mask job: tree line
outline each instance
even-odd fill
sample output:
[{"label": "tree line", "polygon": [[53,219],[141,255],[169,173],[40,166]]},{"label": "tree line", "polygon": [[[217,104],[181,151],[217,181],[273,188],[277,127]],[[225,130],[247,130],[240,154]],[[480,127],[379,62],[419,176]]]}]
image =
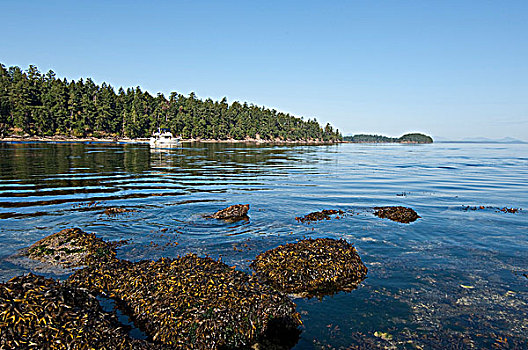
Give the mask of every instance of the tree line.
[{"label": "tree line", "polygon": [[381,135],[377,135],[361,134],[350,136],[345,136],[342,140],[357,143],[433,143],[433,139],[429,136],[419,133],[410,133],[402,136],[398,138],[394,138]]},{"label": "tree line", "polygon": [[65,78],[61,79],[51,70],[44,74],[40,72],[36,66],[32,65],[25,71],[16,66],[8,67],[0,63],[0,137],[10,134],[41,136],[49,136],[60,135],[78,137],[118,137],[141,138],[148,137],[159,128],[169,128],[172,133],[186,139],[210,139],[223,140],[227,139],[300,140],[336,141],[342,139],[340,132],[327,123],[323,129],[315,118],[306,120],[276,110],[236,101],[229,105],[225,97],[220,101],[214,101],[209,98],[204,100],[197,98],[193,92],[186,96],[173,91],[167,98],[161,92],[154,96],[138,87],[125,89],[121,87],[116,91],[112,86],[106,83],[98,85],[90,78],[69,81]]}]

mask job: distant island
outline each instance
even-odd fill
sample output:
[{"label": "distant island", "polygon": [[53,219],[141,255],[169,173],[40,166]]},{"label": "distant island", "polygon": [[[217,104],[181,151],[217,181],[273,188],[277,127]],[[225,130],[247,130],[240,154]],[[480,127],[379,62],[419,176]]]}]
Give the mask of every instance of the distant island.
[{"label": "distant island", "polygon": [[84,138],[103,139],[134,139],[150,137],[158,128],[168,128],[175,135],[187,140],[245,140],[283,142],[337,142],[342,140],[342,134],[328,123],[323,129],[315,118],[305,120],[276,110],[236,101],[229,105],[225,97],[220,101],[214,101],[210,98],[203,100],[197,98],[193,92],[188,97],[173,91],[168,98],[159,92],[155,97],[138,87],[125,89],[121,87],[116,92],[111,85],[104,83],[97,85],[91,78],[67,81],[66,77],[60,80],[52,70],[43,74],[32,64],[26,72],[16,66],[7,68],[0,63],[0,139],[8,137],[80,139]]},{"label": "distant island", "polygon": [[347,142],[358,143],[417,143],[422,144],[433,143],[433,139],[429,136],[419,133],[408,133],[398,138],[394,138],[380,135],[375,135],[361,134],[350,136],[346,136],[342,139]]}]

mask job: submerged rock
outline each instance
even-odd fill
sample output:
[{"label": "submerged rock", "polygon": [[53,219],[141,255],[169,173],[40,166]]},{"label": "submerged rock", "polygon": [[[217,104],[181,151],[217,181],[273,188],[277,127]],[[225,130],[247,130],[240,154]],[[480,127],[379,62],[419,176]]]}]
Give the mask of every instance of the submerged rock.
[{"label": "submerged rock", "polygon": [[304,297],[321,296],[335,293],[339,291],[350,291],[356,288],[362,280],[366,278],[367,270],[356,250],[351,244],[344,240],[338,240],[327,238],[301,240],[296,243],[286,244],[265,252],[257,256],[251,265],[263,282],[267,283],[281,291],[297,294]]},{"label": "submerged rock", "polygon": [[236,204],[238,205],[233,205],[219,211],[214,214],[206,217],[217,219],[228,220],[239,220],[248,218],[249,204],[241,205],[243,204]]},{"label": "submerged rock", "polygon": [[123,208],[111,207],[110,208],[106,208],[103,213],[109,216],[113,216],[124,213],[131,212],[137,212],[137,210]]},{"label": "submerged rock", "polygon": [[375,207],[374,210],[375,210],[374,215],[375,215],[381,218],[385,218],[402,223],[408,223],[416,221],[418,218],[422,218],[412,209],[401,206],[388,206],[386,207]]},{"label": "submerged rock", "polygon": [[295,219],[299,222],[303,223],[309,221],[329,220],[331,219],[331,215],[344,214],[344,212],[340,210],[324,210],[317,212],[313,212],[304,216],[305,217],[296,217]]},{"label": "submerged rock", "polygon": [[125,330],[114,315],[104,312],[95,297],[79,289],[64,286],[50,279],[35,275],[30,275],[16,277],[0,285],[0,349],[149,349],[156,348],[143,341],[132,339],[128,336]]},{"label": "submerged rock", "polygon": [[462,209],[465,211],[471,210],[472,211],[487,209],[492,209],[496,211],[497,212],[510,213],[514,214],[519,212],[522,211],[522,208],[497,207],[480,205],[481,206],[462,206]]},{"label": "submerged rock", "polygon": [[516,213],[523,209],[521,208],[512,208],[505,207],[498,209],[499,211],[507,213]]},{"label": "submerged rock", "polygon": [[78,228],[73,228],[60,231],[44,238],[35,243],[26,250],[25,255],[29,258],[54,265],[58,265],[67,268],[88,265],[98,262],[114,260],[116,255],[115,248],[115,244],[108,243],[97,237],[92,233],[87,233]]},{"label": "submerged rock", "polygon": [[[137,262],[119,261],[109,264],[89,267],[78,271],[69,278],[67,283],[110,296],[126,307],[137,325],[155,342],[179,349],[247,348],[254,344],[270,341],[270,336],[280,338],[282,348],[290,349],[298,339],[298,327],[301,323],[299,314],[295,310],[295,304],[283,294],[259,282],[256,277],[248,275],[211,258],[201,258],[191,254],[179,258]],[[285,341],[284,335],[291,342]]]}]

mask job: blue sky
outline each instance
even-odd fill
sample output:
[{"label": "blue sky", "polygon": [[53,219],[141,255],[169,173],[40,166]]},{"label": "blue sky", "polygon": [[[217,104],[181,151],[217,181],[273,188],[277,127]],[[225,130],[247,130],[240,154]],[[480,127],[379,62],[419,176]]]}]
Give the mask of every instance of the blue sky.
[{"label": "blue sky", "polygon": [[497,138],[509,136],[528,141],[528,1],[307,1],[40,1],[2,0],[0,4],[0,62],[8,66],[17,65],[24,69],[35,63],[43,73],[52,68],[60,77],[71,79],[90,76],[98,83],[105,81],[116,87],[140,86],[152,93],[176,91],[188,95],[192,90],[201,98],[245,101],[332,124],[344,134],[373,133],[395,136],[414,131],[455,139],[480,136]]}]

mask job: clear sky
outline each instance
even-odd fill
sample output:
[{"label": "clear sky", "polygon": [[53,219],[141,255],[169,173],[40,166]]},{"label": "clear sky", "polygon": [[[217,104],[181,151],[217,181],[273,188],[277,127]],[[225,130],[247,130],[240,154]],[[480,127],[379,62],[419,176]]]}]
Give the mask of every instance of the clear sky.
[{"label": "clear sky", "polygon": [[262,105],[334,125],[344,134],[373,133],[395,136],[414,131],[455,139],[479,136],[497,138],[508,136],[528,140],[528,1],[443,0],[391,1],[117,1],[43,1],[1,0],[0,5],[0,63],[25,69],[31,64],[36,64],[43,73],[52,68],[59,77],[71,79],[90,76],[98,83],[105,81],[116,87],[140,86],[153,94],[175,91],[188,95],[192,90],[201,98],[237,100]]}]

